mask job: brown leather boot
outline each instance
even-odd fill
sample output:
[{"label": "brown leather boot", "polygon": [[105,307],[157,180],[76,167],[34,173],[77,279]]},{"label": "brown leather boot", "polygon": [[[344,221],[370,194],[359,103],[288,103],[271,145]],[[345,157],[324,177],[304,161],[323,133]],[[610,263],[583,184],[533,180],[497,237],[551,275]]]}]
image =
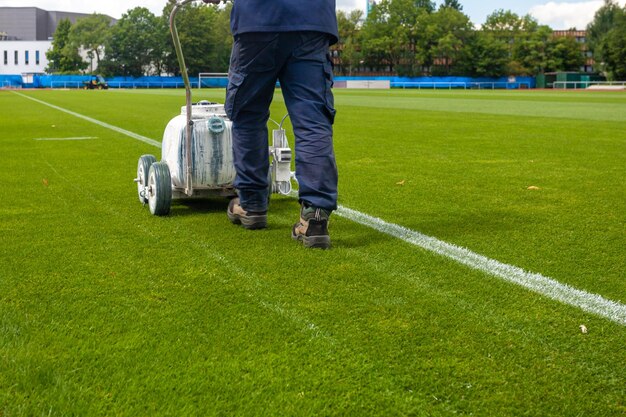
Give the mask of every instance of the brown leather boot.
[{"label": "brown leather boot", "polygon": [[329,249],[331,245],[330,237],[328,231],[328,225],[330,212],[326,210],[306,205],[306,203],[302,204],[300,216],[300,221],[293,226],[292,231],[292,238],[299,241],[303,242],[304,246],[310,248],[314,248]]},{"label": "brown leather boot", "polygon": [[230,221],[234,224],[242,225],[244,228],[252,230],[266,228],[267,226],[267,212],[258,212],[246,211],[240,204],[239,198],[234,198],[229,203],[227,211],[227,215]]}]

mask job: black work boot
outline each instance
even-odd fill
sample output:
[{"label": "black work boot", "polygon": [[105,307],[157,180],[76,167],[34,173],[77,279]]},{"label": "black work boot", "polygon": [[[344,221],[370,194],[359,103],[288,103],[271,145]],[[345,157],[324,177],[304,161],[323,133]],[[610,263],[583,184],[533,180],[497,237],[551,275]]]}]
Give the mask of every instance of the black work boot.
[{"label": "black work boot", "polygon": [[300,221],[293,226],[292,231],[292,238],[299,241],[303,242],[304,247],[326,249],[330,248],[331,244],[330,237],[328,231],[328,225],[330,213],[329,211],[311,206],[303,203],[301,208]]},{"label": "black work boot", "polygon": [[252,230],[266,228],[267,224],[267,212],[258,212],[246,211],[240,204],[239,198],[234,198],[229,203],[227,211],[227,215],[230,221],[234,224],[242,225],[244,228]]}]

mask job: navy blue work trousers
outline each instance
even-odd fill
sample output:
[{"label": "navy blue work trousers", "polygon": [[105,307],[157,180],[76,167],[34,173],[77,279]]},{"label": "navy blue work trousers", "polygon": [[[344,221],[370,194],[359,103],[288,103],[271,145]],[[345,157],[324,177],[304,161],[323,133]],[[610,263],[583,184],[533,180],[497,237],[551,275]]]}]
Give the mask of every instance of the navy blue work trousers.
[{"label": "navy blue work trousers", "polygon": [[236,172],[235,186],[239,192],[241,206],[248,211],[267,211],[269,158],[267,122],[270,114],[269,109],[278,79],[293,127],[295,138],[296,177],[299,184],[299,199],[315,207],[331,210],[337,209],[337,189],[338,177],[333,146],[334,98],[331,90],[333,79],[329,50],[329,35],[316,32],[280,32],[276,33],[244,33],[235,37],[231,58],[225,106],[227,115],[233,122],[233,149]]}]

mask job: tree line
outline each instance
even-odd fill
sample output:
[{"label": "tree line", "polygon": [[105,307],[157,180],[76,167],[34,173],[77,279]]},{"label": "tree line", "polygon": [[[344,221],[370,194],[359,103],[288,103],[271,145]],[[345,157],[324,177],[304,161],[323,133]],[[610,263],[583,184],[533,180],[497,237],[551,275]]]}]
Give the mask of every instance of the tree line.
[{"label": "tree line", "polygon": [[[508,10],[495,10],[478,29],[464,13],[459,0],[446,0],[438,7],[431,0],[380,0],[365,17],[361,10],[337,13],[340,41],[333,49],[337,72],[344,75],[376,73],[410,76],[430,75],[443,76],[484,76],[529,75],[557,71],[578,71],[587,59],[580,43],[570,36],[555,36],[551,27],[539,24],[531,15],[520,16]],[[50,62],[49,72],[74,73],[91,69],[77,51],[82,48],[101,74],[130,76],[178,74],[179,69],[169,31],[169,15],[176,1],[168,0],[161,16],[156,16],[146,8],[138,7],[128,11],[113,26],[105,15],[94,14],[73,24],[62,20],[55,33],[52,50],[47,55]],[[177,24],[189,72],[194,75],[200,72],[227,72],[232,43],[229,23],[230,5],[222,7],[191,4],[178,13]],[[587,46],[593,54],[597,65],[613,79],[626,79],[626,11],[613,0],[606,0],[587,29]]]}]

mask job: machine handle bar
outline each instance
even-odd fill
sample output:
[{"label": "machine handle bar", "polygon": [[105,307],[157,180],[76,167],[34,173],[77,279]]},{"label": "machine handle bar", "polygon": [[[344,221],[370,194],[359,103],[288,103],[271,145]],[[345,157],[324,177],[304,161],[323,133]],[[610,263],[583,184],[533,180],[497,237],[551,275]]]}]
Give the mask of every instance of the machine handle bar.
[{"label": "machine handle bar", "polygon": [[[177,2],[171,12],[169,20],[170,26],[170,30],[182,77],[185,85],[186,95],[186,134],[185,157],[186,161],[185,184],[185,193],[190,197],[193,193],[193,187],[191,169],[191,160],[192,156],[191,149],[192,127],[193,127],[192,116],[192,97],[191,86],[179,36],[176,25],[176,16],[181,7],[195,0],[182,0]],[[201,0],[205,3],[218,4],[222,1],[226,2],[226,0]]]}]

